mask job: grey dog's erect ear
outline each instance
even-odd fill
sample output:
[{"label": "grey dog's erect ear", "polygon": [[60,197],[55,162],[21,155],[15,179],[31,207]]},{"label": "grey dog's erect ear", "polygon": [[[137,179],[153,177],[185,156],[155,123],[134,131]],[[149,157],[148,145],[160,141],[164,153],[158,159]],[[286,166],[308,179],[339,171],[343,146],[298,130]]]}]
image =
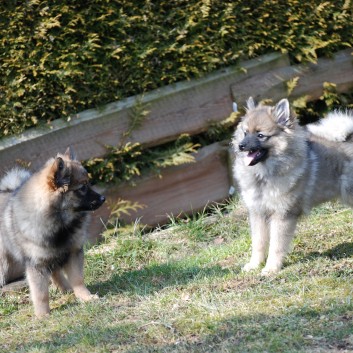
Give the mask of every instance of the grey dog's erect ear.
[{"label": "grey dog's erect ear", "polygon": [[66,150],[64,156],[71,160],[76,160],[76,155],[72,147],[69,146]]},{"label": "grey dog's erect ear", "polygon": [[54,160],[54,161],[47,176],[48,180],[48,184],[50,188],[54,191],[64,186],[68,186],[70,183],[70,172],[67,167],[67,161],[58,155]]},{"label": "grey dog's erect ear", "polygon": [[256,105],[254,100],[253,97],[250,96],[247,100],[246,102],[247,108],[246,106],[247,110],[251,110],[256,108]]},{"label": "grey dog's erect ear", "polygon": [[287,99],[281,99],[276,105],[273,109],[273,113],[276,120],[279,125],[286,126],[291,122],[291,117],[289,103]]}]

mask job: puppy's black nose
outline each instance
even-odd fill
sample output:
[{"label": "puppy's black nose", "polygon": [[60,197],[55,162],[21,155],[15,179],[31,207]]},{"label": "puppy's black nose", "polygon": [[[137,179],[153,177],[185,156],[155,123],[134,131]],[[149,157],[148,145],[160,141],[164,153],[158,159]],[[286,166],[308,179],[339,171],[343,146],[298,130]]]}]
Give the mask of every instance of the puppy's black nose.
[{"label": "puppy's black nose", "polygon": [[245,145],[243,144],[239,144],[239,146],[238,146],[240,151],[243,151],[245,149]]},{"label": "puppy's black nose", "polygon": [[106,199],[105,200],[105,196],[101,195],[100,198],[101,203],[104,203]]}]

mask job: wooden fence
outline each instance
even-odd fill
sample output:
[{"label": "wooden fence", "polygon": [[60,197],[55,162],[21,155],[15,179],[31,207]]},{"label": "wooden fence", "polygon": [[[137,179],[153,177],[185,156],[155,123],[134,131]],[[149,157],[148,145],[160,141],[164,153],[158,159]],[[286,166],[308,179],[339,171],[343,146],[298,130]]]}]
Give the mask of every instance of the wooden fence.
[{"label": "wooden fence", "polygon": [[[88,110],[71,117],[70,121],[56,120],[50,126],[29,130],[19,136],[2,139],[0,143],[0,163],[2,171],[9,169],[17,159],[31,161],[34,168],[38,168],[50,157],[70,145],[74,148],[80,159],[87,159],[104,155],[106,151],[104,145],[118,145],[125,139],[124,135],[129,129],[130,120],[137,102],[148,105],[149,113],[141,126],[133,131],[125,141],[138,142],[146,146],[155,146],[175,139],[182,133],[193,135],[206,131],[211,124],[223,120],[231,114],[232,100],[242,105],[249,96],[259,99],[268,98],[276,100],[287,96],[286,82],[294,78],[299,77],[298,84],[292,92],[293,97],[306,95],[308,100],[315,100],[322,94],[323,82],[336,83],[338,92],[348,91],[353,88],[353,70],[352,49],[338,52],[332,59],[319,59],[317,64],[290,66],[287,55],[271,54],[241,63],[237,66],[221,70],[198,80],[179,83],[159,89],[141,96],[131,97],[122,101],[109,104],[101,109]],[[214,144],[203,148],[196,155],[196,163],[165,169],[160,178],[154,176],[141,178],[135,187],[123,185],[103,189],[109,201],[96,212],[91,227],[91,238],[94,239],[100,232],[110,213],[109,206],[120,198],[138,202],[146,206],[125,219],[130,220],[139,218],[142,223],[152,225],[165,222],[169,215],[177,215],[200,210],[208,203],[221,201],[228,197],[228,192],[233,183],[230,176],[228,164],[228,149],[226,145]]]}]

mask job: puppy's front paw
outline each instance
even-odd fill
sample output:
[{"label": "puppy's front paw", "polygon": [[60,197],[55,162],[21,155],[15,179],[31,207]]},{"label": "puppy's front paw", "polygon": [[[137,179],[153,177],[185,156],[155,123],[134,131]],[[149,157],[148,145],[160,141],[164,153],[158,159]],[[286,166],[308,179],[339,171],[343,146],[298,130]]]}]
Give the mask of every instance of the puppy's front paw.
[{"label": "puppy's front paw", "polygon": [[35,308],[35,317],[38,319],[44,319],[48,317],[49,317],[50,313],[50,310],[48,309],[37,308],[36,310]]},{"label": "puppy's front paw", "polygon": [[250,261],[250,262],[244,265],[242,269],[245,272],[251,272],[249,271],[255,270],[259,268],[260,264],[256,263],[254,263]]},{"label": "puppy's front paw", "polygon": [[84,286],[80,286],[82,287],[74,288],[74,291],[76,298],[84,302],[87,302],[99,299],[99,296],[96,294],[91,294],[89,290]]},{"label": "puppy's front paw", "polygon": [[261,276],[267,277],[275,275],[280,271],[281,267],[275,266],[277,267],[272,267],[266,266],[262,269],[261,274]]},{"label": "puppy's front paw", "polygon": [[88,302],[89,301],[94,301],[99,299],[99,296],[96,294],[91,294],[85,298],[84,301]]}]

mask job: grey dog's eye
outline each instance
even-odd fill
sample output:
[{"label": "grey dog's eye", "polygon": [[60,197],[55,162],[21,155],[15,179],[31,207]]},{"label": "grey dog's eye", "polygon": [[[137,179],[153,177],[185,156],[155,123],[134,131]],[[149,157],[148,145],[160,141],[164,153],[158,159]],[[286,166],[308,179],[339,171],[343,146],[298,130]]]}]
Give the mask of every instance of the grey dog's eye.
[{"label": "grey dog's eye", "polygon": [[86,184],[85,184],[78,189],[82,192],[86,192],[88,187],[87,186]]},{"label": "grey dog's eye", "polygon": [[266,137],[262,134],[260,132],[257,136],[259,137],[257,138],[262,138]]}]

